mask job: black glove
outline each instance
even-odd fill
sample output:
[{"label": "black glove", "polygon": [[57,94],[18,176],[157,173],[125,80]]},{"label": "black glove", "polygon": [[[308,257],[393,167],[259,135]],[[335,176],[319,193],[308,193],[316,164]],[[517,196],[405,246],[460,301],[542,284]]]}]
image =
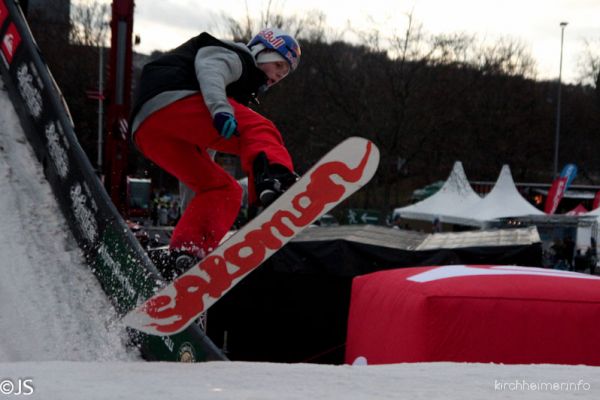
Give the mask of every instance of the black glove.
[{"label": "black glove", "polygon": [[220,135],[226,139],[230,139],[232,135],[240,136],[237,130],[237,121],[234,116],[230,113],[224,112],[219,112],[215,114],[213,120],[213,124],[215,128]]}]

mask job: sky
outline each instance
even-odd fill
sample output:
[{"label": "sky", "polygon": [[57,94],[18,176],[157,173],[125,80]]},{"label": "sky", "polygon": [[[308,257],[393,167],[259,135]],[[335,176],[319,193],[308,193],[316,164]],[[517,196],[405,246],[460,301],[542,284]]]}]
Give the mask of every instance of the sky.
[{"label": "sky", "polygon": [[[408,13],[412,12],[414,20],[422,25],[425,31],[431,33],[464,33],[476,36],[477,40],[493,43],[501,36],[521,41],[531,53],[536,61],[539,79],[558,79],[560,64],[561,36],[560,22],[569,22],[564,31],[562,82],[574,83],[581,74],[578,66],[583,53],[585,40],[598,43],[600,39],[600,25],[597,21],[600,14],[600,0],[365,0],[270,0],[272,10],[279,11],[285,15],[302,15],[308,11],[319,10],[325,14],[327,27],[340,32],[350,24],[354,28],[367,28],[375,23],[384,32],[402,32],[406,27]],[[258,20],[260,13],[268,8],[269,0],[204,0],[162,0],[158,2],[146,0],[137,0],[134,30],[142,39],[137,51],[148,54],[153,50],[166,50],[174,47],[202,31],[223,32],[223,25],[218,23],[219,16],[224,14],[241,20],[247,13]]]}]

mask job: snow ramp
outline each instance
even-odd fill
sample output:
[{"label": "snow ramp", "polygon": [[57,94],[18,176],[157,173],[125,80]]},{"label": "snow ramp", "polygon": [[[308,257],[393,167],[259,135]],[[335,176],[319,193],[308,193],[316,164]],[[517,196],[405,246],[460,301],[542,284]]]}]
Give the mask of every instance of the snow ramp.
[{"label": "snow ramp", "polygon": [[[0,0],[0,71],[9,98],[14,107],[20,124],[40,164],[69,228],[82,251],[88,264],[119,315],[123,315],[152,295],[164,282],[114,206],[89,161],[78,142],[73,123],[63,97],[40,53],[16,0]],[[138,345],[146,359],[165,361],[193,361],[226,360],[224,354],[215,346],[198,325],[194,324],[177,335],[163,337],[149,336],[133,330],[128,331],[133,342]]]},{"label": "snow ramp", "polygon": [[85,263],[83,255],[70,232],[49,186],[26,138],[0,78],[0,315],[0,362],[49,361],[96,361],[137,360],[140,354],[126,345],[128,338],[122,324],[94,276]]}]

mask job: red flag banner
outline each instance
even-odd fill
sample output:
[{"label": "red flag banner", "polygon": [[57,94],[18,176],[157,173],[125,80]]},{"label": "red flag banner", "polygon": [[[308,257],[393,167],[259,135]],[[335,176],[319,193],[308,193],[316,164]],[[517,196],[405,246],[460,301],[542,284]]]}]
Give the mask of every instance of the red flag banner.
[{"label": "red flag banner", "polygon": [[557,208],[560,201],[564,195],[567,179],[562,177],[558,177],[553,183],[550,189],[546,200],[544,212],[548,214],[554,214]]},{"label": "red flag banner", "polygon": [[546,200],[544,212],[548,214],[554,214],[558,206],[558,205],[567,189],[577,174],[577,170],[576,166],[572,164],[567,164],[563,169],[559,177],[556,178],[552,185],[550,189]]}]

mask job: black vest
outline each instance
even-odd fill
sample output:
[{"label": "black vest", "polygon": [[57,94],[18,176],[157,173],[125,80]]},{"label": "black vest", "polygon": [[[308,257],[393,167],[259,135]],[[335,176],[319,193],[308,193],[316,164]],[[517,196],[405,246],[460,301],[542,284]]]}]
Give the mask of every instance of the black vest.
[{"label": "black vest", "polygon": [[268,78],[263,71],[256,67],[253,56],[249,53],[223,42],[204,32],[147,64],[143,68],[138,91],[132,113],[133,119],[144,103],[159,94],[166,91],[187,90],[200,91],[194,63],[196,55],[199,49],[208,46],[219,46],[236,52],[242,61],[242,74],[240,78],[226,87],[226,94],[241,104],[247,105],[256,98],[261,88],[265,86]]}]

